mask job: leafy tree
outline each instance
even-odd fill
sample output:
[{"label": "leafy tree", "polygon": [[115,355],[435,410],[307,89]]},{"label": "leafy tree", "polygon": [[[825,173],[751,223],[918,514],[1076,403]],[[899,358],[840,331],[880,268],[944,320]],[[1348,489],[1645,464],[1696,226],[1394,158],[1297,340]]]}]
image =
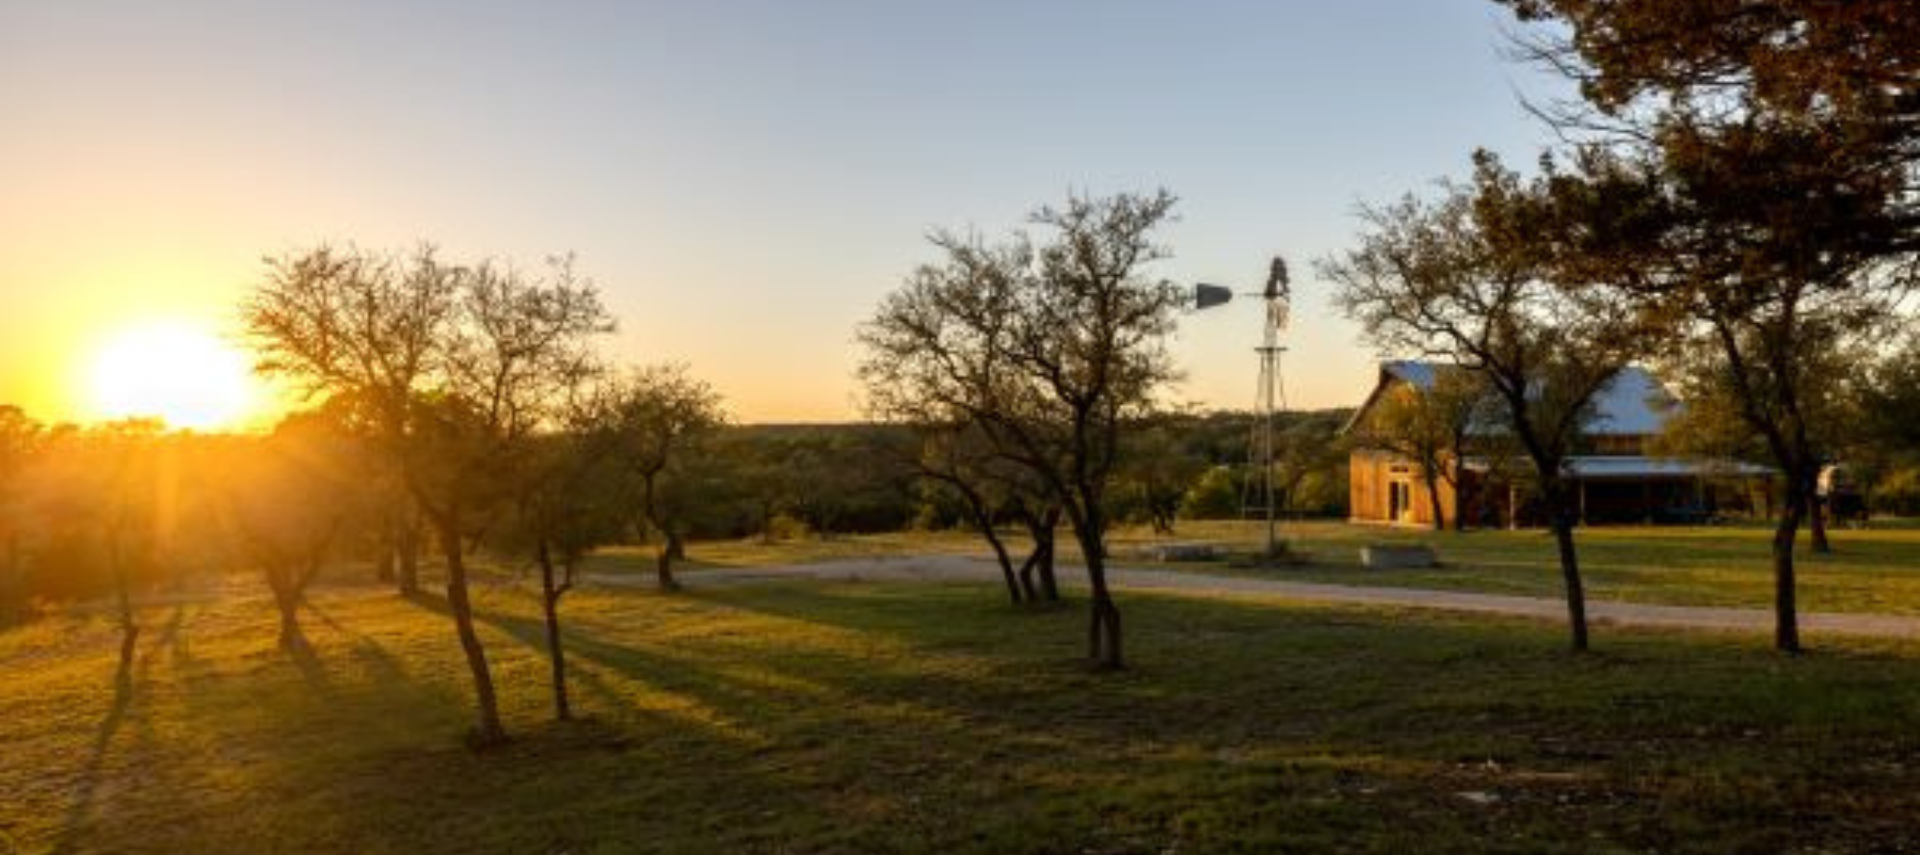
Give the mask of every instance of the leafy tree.
[{"label": "leafy tree", "polygon": [[288,377],[322,398],[337,396],[356,409],[393,462],[414,501],[433,528],[446,569],[447,604],[473,680],[476,699],[475,744],[485,746],[504,740],[488,661],[473,622],[464,545],[484,516],[510,492],[513,465],[540,429],[552,423],[580,374],[593,368],[587,349],[590,338],[613,328],[592,285],[574,275],[570,259],[553,259],[548,276],[539,279],[491,262],[460,266],[442,263],[429,247],[404,258],[325,248],[268,262],[266,276],[242,307],[262,372]]},{"label": "leafy tree", "polygon": [[1321,273],[1341,287],[1336,301],[1380,349],[1439,356],[1482,377],[1499,404],[1499,426],[1526,452],[1554,536],[1567,600],[1573,649],[1588,649],[1585,601],[1574,536],[1579,507],[1566,466],[1592,413],[1594,398],[1625,364],[1635,337],[1618,312],[1593,302],[1591,292],[1557,286],[1546,231],[1553,221],[1543,185],[1526,183],[1482,152],[1470,187],[1449,186],[1443,199],[1428,203],[1409,197],[1390,207],[1365,209],[1366,231],[1358,248],[1321,264]]},{"label": "leafy tree", "polygon": [[121,633],[118,688],[123,697],[129,690],[140,627],[133,600],[136,591],[153,583],[172,534],[173,512],[179,493],[178,470],[162,442],[163,426],[155,419],[129,419],[78,429],[56,430],[49,438],[40,466],[34,467],[31,490],[39,517],[48,525],[66,530],[59,535],[72,548],[53,557],[82,566],[97,566],[104,572],[107,592],[113,597],[116,623]]},{"label": "leafy tree", "polygon": [[[1360,440],[1413,461],[1428,491],[1433,513],[1432,528],[1438,532],[1448,527],[1441,501],[1441,485],[1460,486],[1459,469],[1470,433],[1477,427],[1484,427],[1498,416],[1490,407],[1494,403],[1482,375],[1453,366],[1438,366],[1431,388],[1406,390],[1382,399],[1376,406]],[[1455,527],[1464,528],[1464,514],[1456,514]]]},{"label": "leafy tree", "polygon": [[780,445],[780,463],[787,471],[788,511],[804,522],[819,537],[830,538],[839,533],[853,531],[897,530],[909,522],[914,474],[906,448],[911,447],[911,437],[892,426],[854,425],[831,428],[811,426],[788,435]]},{"label": "leafy tree", "polygon": [[607,426],[596,422],[610,413],[596,407],[582,407],[569,417],[567,428],[544,432],[526,445],[513,490],[512,509],[504,525],[489,531],[489,541],[505,551],[532,559],[540,574],[542,607],[556,720],[572,719],[560,606],[563,598],[575,587],[579,563],[595,548],[615,541],[624,533],[630,496],[620,468],[605,464],[601,439]]},{"label": "leafy tree", "polygon": [[0,569],[0,625],[26,612],[29,585],[24,547],[28,531],[29,494],[22,488],[26,473],[35,465],[44,441],[44,428],[16,406],[0,406],[0,540],[4,540],[4,569]]},{"label": "leafy tree", "polygon": [[1817,353],[1831,341],[1873,329],[1914,280],[1911,261],[1920,247],[1920,198],[1913,193],[1914,162],[1920,147],[1920,26],[1907,3],[1885,0],[1832,4],[1815,0],[1681,0],[1675,3],[1508,0],[1523,20],[1555,23],[1527,44],[1530,54],[1581,83],[1585,104],[1564,105],[1552,117],[1581,140],[1572,171],[1559,179],[1569,252],[1584,277],[1616,288],[1635,312],[1667,322],[1684,338],[1719,349],[1720,378],[1782,475],[1786,494],[1771,544],[1776,606],[1775,646],[1799,651],[1794,546],[1820,468]]},{"label": "leafy tree", "polygon": [[317,414],[293,414],[282,421],[271,436],[247,448],[245,458],[235,461],[223,482],[228,516],[242,555],[264,575],[280,617],[279,647],[291,653],[307,653],[310,648],[298,623],[298,609],[305,601],[306,592],[359,512],[348,440]]},{"label": "leafy tree", "polygon": [[1146,278],[1145,267],[1167,255],[1151,238],[1173,209],[1174,197],[1163,192],[1096,199],[1075,196],[1060,208],[1042,208],[1031,220],[1046,238],[1020,232],[998,246],[944,232],[932,239],[943,260],[917,269],[902,289],[888,296],[858,335],[866,352],[860,371],[874,412],[901,422],[977,423],[999,453],[1029,469],[1063,511],[1084,554],[1091,590],[1089,657],[1100,668],[1123,666],[1121,621],[1104,573],[1108,491],[1122,453],[1122,435],[1131,421],[1148,413],[1158,389],[1175,375],[1164,345],[1183,297],[1171,284]]},{"label": "leafy tree", "polygon": [[1347,420],[1347,411],[1335,410],[1296,414],[1280,423],[1275,436],[1275,488],[1281,500],[1281,508],[1287,512],[1324,514],[1345,509],[1347,501],[1348,445],[1339,435],[1339,429]]},{"label": "leafy tree", "polygon": [[1183,518],[1204,520],[1213,519],[1235,519],[1241,515],[1241,485],[1232,466],[1216,465],[1207,469],[1189,486],[1182,499],[1180,514]]},{"label": "leafy tree", "polygon": [[694,482],[682,477],[689,460],[726,421],[718,395],[709,384],[692,377],[682,365],[664,365],[638,369],[607,381],[592,397],[590,414],[581,426],[609,462],[626,470],[637,480],[641,515],[645,525],[662,539],[656,561],[657,581],[662,590],[677,590],[670,563],[684,556],[685,520]]},{"label": "leafy tree", "polygon": [[1188,452],[1182,433],[1188,420],[1163,415],[1145,420],[1131,430],[1117,474],[1117,486],[1122,502],[1133,509],[1135,519],[1144,518],[1157,533],[1173,535],[1181,503],[1188,487],[1206,468],[1206,461]]}]

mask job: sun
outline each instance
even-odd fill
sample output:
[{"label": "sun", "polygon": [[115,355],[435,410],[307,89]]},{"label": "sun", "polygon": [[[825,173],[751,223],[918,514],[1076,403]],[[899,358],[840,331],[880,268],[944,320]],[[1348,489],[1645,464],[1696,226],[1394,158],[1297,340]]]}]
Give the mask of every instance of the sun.
[{"label": "sun", "polygon": [[93,411],[103,419],[157,417],[173,428],[208,430],[235,427],[255,411],[259,395],[247,358],[210,329],[184,321],[153,321],[124,329],[107,340],[94,357],[90,379]]}]

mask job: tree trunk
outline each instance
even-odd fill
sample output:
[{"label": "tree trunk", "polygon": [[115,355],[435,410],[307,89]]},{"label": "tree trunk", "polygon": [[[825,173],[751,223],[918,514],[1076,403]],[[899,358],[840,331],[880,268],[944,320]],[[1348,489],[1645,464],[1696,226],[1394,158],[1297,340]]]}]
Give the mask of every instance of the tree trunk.
[{"label": "tree trunk", "polygon": [[1012,604],[1018,606],[1032,597],[1023,595],[1022,585],[1018,578],[1005,545],[994,528],[992,516],[982,499],[969,488],[957,487],[967,503],[969,514],[976,528],[990,545],[1003,575],[1003,579]]},{"label": "tree trunk", "polygon": [[1436,475],[1425,478],[1432,516],[1432,531],[1442,532],[1446,530],[1446,516],[1441,504],[1441,494],[1439,480]]},{"label": "tree trunk", "polygon": [[658,588],[665,593],[679,590],[680,586],[673,576],[671,566],[678,550],[678,535],[662,516],[659,510],[656,497],[656,487],[657,471],[642,472],[643,484],[642,510],[647,522],[647,527],[660,533],[663,539],[656,552],[656,571]]},{"label": "tree trunk", "polygon": [[1032,549],[1024,560],[1017,574],[1018,585],[1021,599],[1028,603],[1037,603],[1042,600],[1038,589],[1035,584],[1034,571],[1040,556],[1040,551],[1037,547]]},{"label": "tree trunk", "polygon": [[1776,613],[1775,646],[1779,651],[1798,654],[1802,649],[1798,633],[1794,555],[1794,543],[1805,503],[1804,496],[1806,492],[1800,476],[1789,468],[1785,497],[1771,543],[1771,554],[1775,585],[1775,609]]},{"label": "tree trunk", "polygon": [[484,649],[475,629],[457,515],[438,522],[440,544],[446,564],[447,582],[447,601],[474,684],[477,720],[472,737],[476,747],[490,747],[504,742],[505,734],[499,716],[494,687]]},{"label": "tree trunk", "polygon": [[23,615],[26,610],[27,588],[22,569],[23,565],[21,539],[17,532],[10,532],[7,539],[7,564],[4,578],[0,578],[0,626],[14,618]]},{"label": "tree trunk", "polygon": [[1574,513],[1568,506],[1563,494],[1555,500],[1552,510],[1552,532],[1555,540],[1565,591],[1571,635],[1571,648],[1578,653],[1589,649],[1588,628],[1583,580],[1580,573],[1574,537]]},{"label": "tree trunk", "polygon": [[658,588],[664,592],[678,591],[681,587],[672,573],[672,563],[677,555],[684,554],[679,534],[670,528],[663,528],[664,542],[658,547],[656,557],[656,571]]},{"label": "tree trunk", "polygon": [[377,581],[384,584],[393,584],[397,582],[396,569],[397,540],[390,520],[382,528],[376,547],[376,556],[375,565]]},{"label": "tree trunk", "polygon": [[1104,557],[1097,519],[1090,514],[1085,531],[1076,532],[1082,547],[1091,591],[1089,637],[1089,661],[1098,670],[1116,670],[1124,668],[1121,621],[1120,613],[1112,598],[1105,574]]},{"label": "tree trunk", "polygon": [[1044,599],[1048,602],[1057,602],[1061,600],[1055,569],[1057,553],[1056,529],[1061,512],[1056,508],[1042,516],[1040,525],[1034,532],[1040,559],[1038,563],[1039,576]]},{"label": "tree trunk", "polygon": [[114,560],[118,621],[121,631],[117,685],[123,695],[131,688],[132,666],[134,662],[137,640],[140,630],[131,601],[130,586],[126,571],[116,553]]},{"label": "tree trunk", "polygon": [[305,651],[309,647],[298,622],[298,610],[301,600],[301,593],[296,585],[291,568],[280,566],[268,567],[267,573],[269,585],[280,620],[278,646],[282,651],[291,652]]},{"label": "tree trunk", "polygon": [[558,612],[559,601],[564,592],[557,584],[549,546],[543,539],[539,544],[537,556],[541,571],[546,638],[551,668],[551,678],[556,720],[570,721],[571,715],[567,689],[565,658]]},{"label": "tree trunk", "polygon": [[419,570],[420,544],[418,524],[410,511],[403,516],[397,544],[399,564],[398,585],[400,593],[406,596],[414,596],[420,592]]},{"label": "tree trunk", "polygon": [[[1453,527],[1456,532],[1465,532],[1467,528],[1463,484],[1464,470],[1460,463],[1459,444],[1455,444],[1455,452],[1449,459],[1450,476],[1447,480],[1454,493],[1455,499],[1455,507],[1453,517]],[[1476,501],[1476,509],[1484,513],[1484,502]],[[1480,492],[1485,493],[1483,488]]]},{"label": "tree trunk", "polygon": [[1810,549],[1814,554],[1832,554],[1832,549],[1828,538],[1827,523],[1827,508],[1815,490],[1810,493],[1810,497],[1806,504],[1810,535]]}]

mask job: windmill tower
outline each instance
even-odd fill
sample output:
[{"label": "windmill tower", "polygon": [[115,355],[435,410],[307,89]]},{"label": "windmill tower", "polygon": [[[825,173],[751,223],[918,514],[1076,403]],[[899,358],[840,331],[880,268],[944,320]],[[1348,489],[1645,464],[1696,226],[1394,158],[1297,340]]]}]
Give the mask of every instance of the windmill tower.
[{"label": "windmill tower", "polygon": [[[1278,558],[1280,548],[1277,533],[1278,498],[1274,483],[1275,437],[1275,415],[1286,406],[1280,371],[1281,356],[1287,349],[1280,344],[1281,335],[1288,325],[1290,314],[1290,288],[1288,272],[1283,258],[1276,256],[1272,260],[1266,285],[1262,292],[1241,295],[1262,298],[1264,303],[1262,344],[1255,349],[1261,358],[1254,420],[1248,444],[1247,477],[1242,485],[1242,519],[1266,519],[1267,534],[1264,559]],[[1236,295],[1232,289],[1224,286],[1201,283],[1194,288],[1194,308],[1202,310],[1228,303]]]},{"label": "windmill tower", "polygon": [[1290,286],[1288,272],[1283,258],[1276,256],[1272,261],[1266,285],[1260,295],[1265,302],[1262,344],[1255,349],[1261,358],[1254,419],[1248,446],[1248,476],[1243,484],[1242,517],[1249,519],[1265,518],[1267,532],[1265,557],[1272,558],[1278,554],[1277,519],[1279,500],[1275,487],[1275,414],[1285,408],[1284,386],[1280,376],[1281,358],[1287,349],[1280,344],[1281,334],[1288,325],[1290,314]]}]

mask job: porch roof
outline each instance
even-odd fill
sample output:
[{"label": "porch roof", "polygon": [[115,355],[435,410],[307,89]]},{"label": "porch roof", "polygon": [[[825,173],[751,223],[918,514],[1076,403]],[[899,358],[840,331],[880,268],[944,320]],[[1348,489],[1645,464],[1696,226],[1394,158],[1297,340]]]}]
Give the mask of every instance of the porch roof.
[{"label": "porch roof", "polygon": [[[1584,455],[1567,458],[1567,467],[1572,477],[1588,481],[1708,477],[1749,479],[1769,477],[1776,473],[1771,468],[1737,460],[1639,456]],[[1489,464],[1482,458],[1468,458],[1466,467],[1485,472]]]}]

